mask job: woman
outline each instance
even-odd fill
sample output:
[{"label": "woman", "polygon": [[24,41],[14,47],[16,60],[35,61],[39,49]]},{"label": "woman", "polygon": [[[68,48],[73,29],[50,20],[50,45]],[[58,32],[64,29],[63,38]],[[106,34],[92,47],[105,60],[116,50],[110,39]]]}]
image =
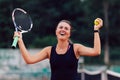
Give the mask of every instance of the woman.
[{"label": "woman", "polygon": [[93,48],[87,47],[83,45],[74,43],[75,44],[71,44],[69,41],[70,35],[71,35],[71,31],[72,27],[70,22],[66,20],[63,20],[59,22],[56,28],[57,43],[56,46],[49,46],[44,48],[39,52],[33,55],[30,54],[27,50],[22,39],[22,37],[21,33],[17,32],[15,32],[14,36],[18,36],[19,38],[18,43],[20,50],[21,53],[24,59],[27,64],[33,64],[41,61],[45,59],[49,59],[50,60],[51,72],[51,80],[76,80],[77,76],[77,70],[78,60],[80,56],[93,56],[100,55],[101,51],[101,47],[99,34],[99,30],[102,26],[103,25],[103,21],[99,18],[96,19],[100,22],[99,23],[96,27],[96,25],[94,25],[94,46]]}]

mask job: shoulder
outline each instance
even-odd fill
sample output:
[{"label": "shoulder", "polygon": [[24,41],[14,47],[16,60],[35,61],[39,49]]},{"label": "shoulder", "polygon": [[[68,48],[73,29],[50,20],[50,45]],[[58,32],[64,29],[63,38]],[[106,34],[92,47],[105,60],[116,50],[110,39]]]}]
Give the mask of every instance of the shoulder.
[{"label": "shoulder", "polygon": [[75,52],[77,52],[78,49],[81,45],[82,44],[74,43],[73,46]]},{"label": "shoulder", "polygon": [[83,46],[83,45],[78,43],[74,43],[73,45],[74,49],[77,49]]},{"label": "shoulder", "polygon": [[77,53],[81,52],[81,50],[85,49],[85,46],[81,44],[77,43],[75,43],[73,44],[75,52]]},{"label": "shoulder", "polygon": [[49,47],[45,47],[44,49],[47,53],[49,59],[50,59],[51,51],[51,50],[53,46],[47,46]]},{"label": "shoulder", "polygon": [[52,46],[47,46],[49,47],[45,47],[39,51],[41,52],[39,53],[44,53],[49,54],[51,51]]},{"label": "shoulder", "polygon": [[50,52],[52,48],[52,46],[49,46],[44,48],[42,49],[48,52]]},{"label": "shoulder", "polygon": [[77,59],[80,57],[79,53],[79,49],[83,46],[82,45],[78,43],[74,43],[73,46],[74,51]]}]

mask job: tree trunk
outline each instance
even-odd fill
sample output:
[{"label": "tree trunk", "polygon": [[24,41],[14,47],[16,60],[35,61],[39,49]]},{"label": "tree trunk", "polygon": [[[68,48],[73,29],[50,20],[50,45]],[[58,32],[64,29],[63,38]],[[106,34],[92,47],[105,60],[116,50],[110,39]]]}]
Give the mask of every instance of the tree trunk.
[{"label": "tree trunk", "polygon": [[104,54],[105,52],[104,57],[104,61],[106,65],[109,65],[109,36],[108,38],[109,34],[109,27],[108,14],[109,2],[107,0],[103,2],[104,12],[104,25],[106,30],[105,39],[105,49]]}]

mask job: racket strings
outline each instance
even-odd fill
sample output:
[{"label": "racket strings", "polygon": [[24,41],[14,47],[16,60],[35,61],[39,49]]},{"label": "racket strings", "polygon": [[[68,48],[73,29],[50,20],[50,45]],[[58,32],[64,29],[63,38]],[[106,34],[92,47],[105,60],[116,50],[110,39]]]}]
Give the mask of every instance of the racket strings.
[{"label": "racket strings", "polygon": [[14,14],[14,18],[16,25],[17,26],[19,30],[28,31],[30,31],[32,27],[32,22],[30,17],[27,13],[17,10],[16,10]]}]

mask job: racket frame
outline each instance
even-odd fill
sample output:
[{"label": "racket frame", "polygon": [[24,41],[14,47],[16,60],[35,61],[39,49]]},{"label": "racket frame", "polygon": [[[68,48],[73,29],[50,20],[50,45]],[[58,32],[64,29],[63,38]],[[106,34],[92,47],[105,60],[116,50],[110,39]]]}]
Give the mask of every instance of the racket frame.
[{"label": "racket frame", "polygon": [[[26,14],[28,13],[24,10],[20,8],[15,8],[12,13],[12,20],[15,28],[15,32],[18,32],[19,29],[20,33],[25,33],[29,32],[32,28],[33,24],[31,19],[30,16],[29,16],[31,23],[30,27],[27,31],[23,30],[20,28],[18,28],[20,27],[16,25],[14,15],[15,11],[17,10],[21,11],[25,14]],[[15,35],[14,40],[11,47],[14,49],[15,49],[19,38],[20,37],[16,36]]]}]

